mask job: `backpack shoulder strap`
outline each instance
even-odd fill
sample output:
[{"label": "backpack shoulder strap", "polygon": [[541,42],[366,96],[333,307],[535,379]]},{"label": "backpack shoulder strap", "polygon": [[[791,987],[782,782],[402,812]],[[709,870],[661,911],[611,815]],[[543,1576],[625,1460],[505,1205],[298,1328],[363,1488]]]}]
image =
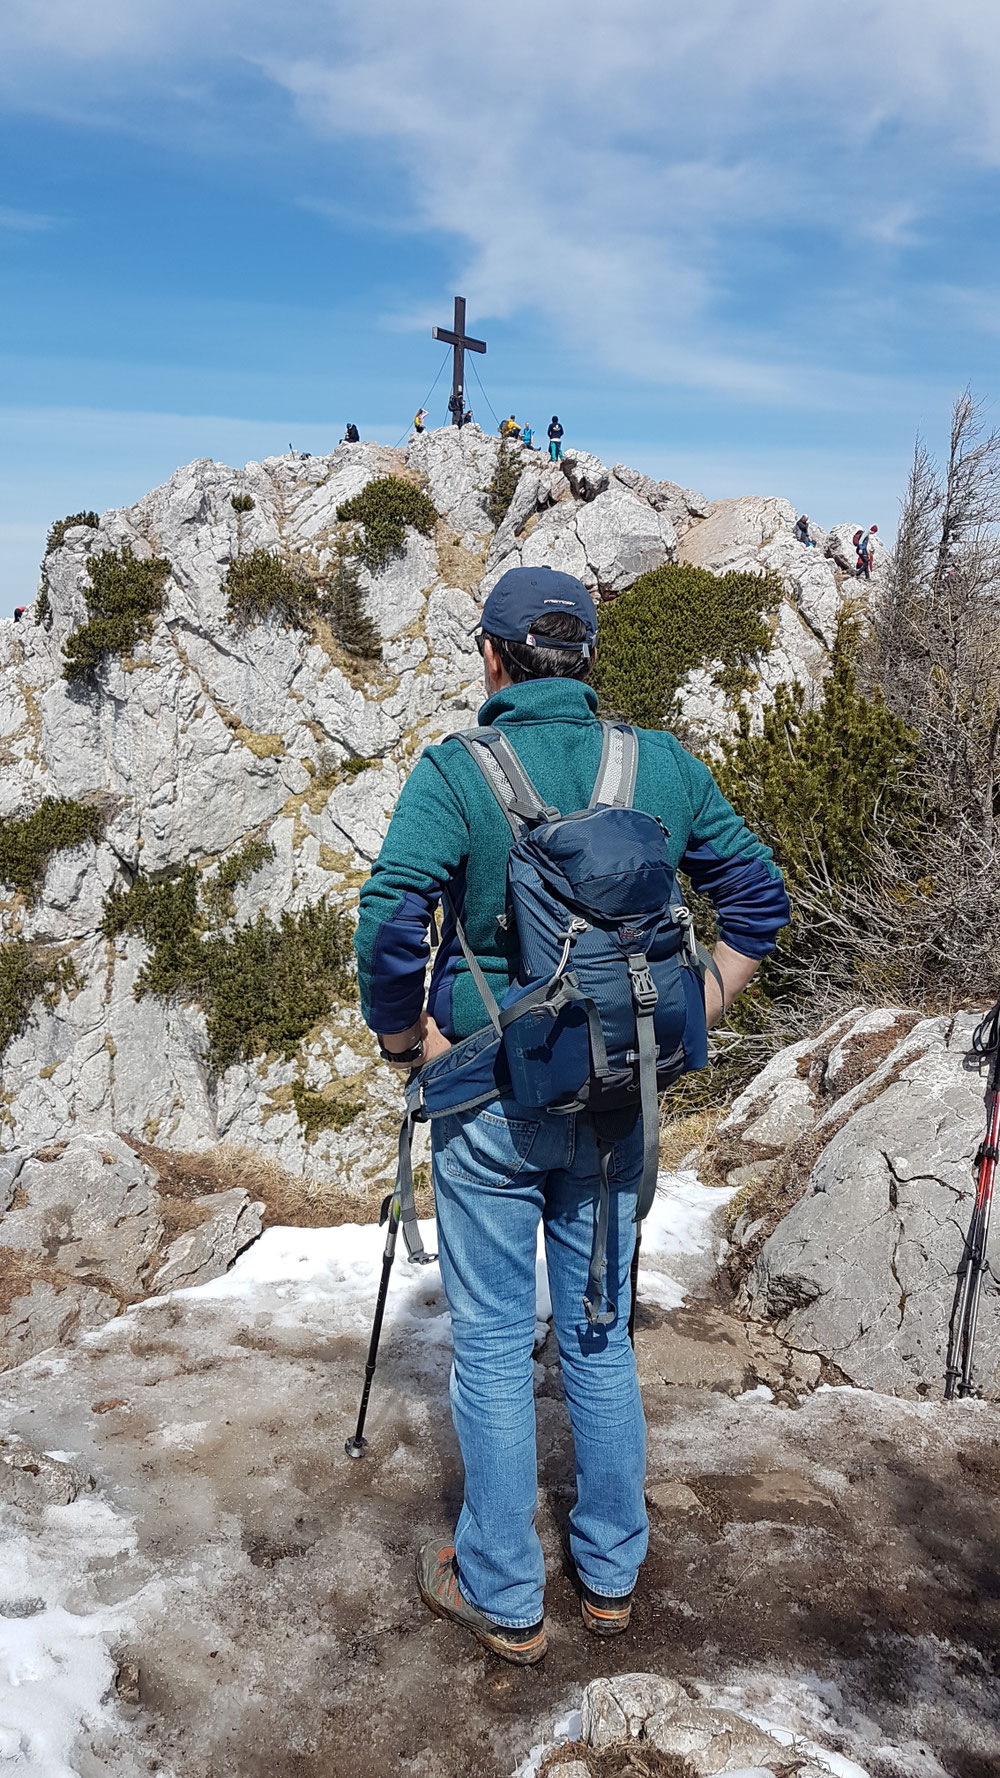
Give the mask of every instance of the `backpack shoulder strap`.
[{"label": "backpack shoulder strap", "polygon": [[524,769],[514,749],[499,730],[487,727],[460,732],[454,736],[468,751],[481,771],[501,808],[515,838],[520,839],[524,826],[559,818],[559,811],[543,802]]},{"label": "backpack shoulder strap", "polygon": [[589,807],[607,806],[631,808],[634,795],[638,765],[638,739],[635,729],[626,724],[606,721],[601,724],[603,734],[602,755]]}]

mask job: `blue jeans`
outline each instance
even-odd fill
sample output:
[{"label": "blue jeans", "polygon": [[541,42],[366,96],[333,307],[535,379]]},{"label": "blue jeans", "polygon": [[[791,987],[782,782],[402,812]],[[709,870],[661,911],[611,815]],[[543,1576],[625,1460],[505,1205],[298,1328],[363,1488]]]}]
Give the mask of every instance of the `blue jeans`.
[{"label": "blue jeans", "polygon": [[450,1402],[465,1469],[464,1503],[454,1538],[462,1595],[498,1625],[531,1626],[542,1617],[544,1561],[535,1526],[537,1490],[533,1365],[537,1228],[542,1218],[554,1325],[575,1449],[577,1499],[570,1518],[570,1549],[578,1574],[593,1591],[613,1597],[632,1592],[649,1536],[644,1501],[646,1427],[627,1329],[637,1187],[641,1170],[641,1127],[613,1147],[606,1291],[618,1312],[609,1328],[589,1327],[583,1309],[599,1190],[598,1152],[593,1127],[574,1114],[559,1116],[499,1100],[466,1115],[441,1117],[432,1124],[433,1165],[441,1271],[451,1313],[454,1351]]}]

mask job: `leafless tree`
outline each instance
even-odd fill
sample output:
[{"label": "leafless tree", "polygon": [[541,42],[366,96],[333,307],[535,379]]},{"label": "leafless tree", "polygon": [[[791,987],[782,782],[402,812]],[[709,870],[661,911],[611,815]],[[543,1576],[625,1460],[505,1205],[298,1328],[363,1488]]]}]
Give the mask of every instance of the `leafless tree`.
[{"label": "leafless tree", "polygon": [[981,408],[967,389],[954,404],[946,466],[939,470],[921,440],[917,442],[887,584],[873,604],[868,670],[890,707],[917,731],[921,745],[921,790],[927,810],[923,872],[914,880],[912,862],[905,886],[893,864],[891,835],[869,889],[891,919],[897,948],[905,933],[911,961],[940,994],[949,985],[962,998],[975,976],[989,975],[982,992],[995,986],[1000,920],[1000,432],[985,430]]}]

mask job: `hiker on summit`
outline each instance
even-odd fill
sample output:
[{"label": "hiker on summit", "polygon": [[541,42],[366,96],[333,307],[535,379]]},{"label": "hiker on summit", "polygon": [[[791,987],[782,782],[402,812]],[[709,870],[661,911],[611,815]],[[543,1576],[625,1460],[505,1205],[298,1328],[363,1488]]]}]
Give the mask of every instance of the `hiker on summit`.
[{"label": "hiker on summit", "polygon": [[793,533],[796,540],[807,547],[815,547],[809,532],[809,521],[807,515],[803,514],[797,518]]},{"label": "hiker on summit", "polygon": [[512,440],[520,438],[520,429],[516,421],[515,415],[511,414],[508,418],[500,423],[499,429],[500,435],[503,439]]},{"label": "hiker on summit", "polygon": [[420,407],[414,417],[413,424],[414,431],[418,434],[425,432],[425,422],[429,411],[422,407]]},{"label": "hiker on summit", "polygon": [[352,443],[360,442],[360,436],[358,428],[355,423],[351,422],[347,424],[343,442]]},{"label": "hiker on summit", "polygon": [[550,459],[553,463],[562,459],[562,448],[561,441],[564,434],[564,430],[556,415],[553,415],[547,433],[549,441]]},{"label": "hiker on summit", "polygon": [[853,538],[853,544],[857,551],[857,562],[855,572],[857,578],[870,579],[874,548],[878,527],[873,523],[866,532],[860,530],[856,531]]},{"label": "hiker on summit", "polygon": [[[476,728],[426,748],[404,786],[373,873],[361,893],[356,945],[362,1012],[385,1058],[407,1075],[407,1115],[430,1115],[439,1255],[453,1337],[452,1412],[466,1472],[458,1529],[421,1548],[416,1571],[423,1601],[512,1664],[534,1664],[546,1654],[543,1553],[535,1527],[537,1483],[533,1373],[536,1237],[542,1223],[554,1324],[575,1448],[577,1495],[568,1523],[568,1546],[588,1630],[606,1636],[626,1631],[649,1532],[644,1501],[645,1425],[629,1331],[631,1266],[640,1222],[653,1201],[658,1147],[657,1088],[706,1061],[706,1030],[747,984],[790,915],[782,878],[770,855],[724,798],[709,770],[669,733],[598,722],[590,676],[596,636],[594,603],[580,580],[549,568],[516,568],[503,575],[485,602],[477,635],[488,694]],[[720,935],[712,961],[695,941],[673,874],[679,867],[716,905]],[[396,1181],[401,1225],[418,1246],[409,1160]],[[440,905],[444,925],[425,1001],[428,930]],[[525,990],[540,970],[549,980]]]}]

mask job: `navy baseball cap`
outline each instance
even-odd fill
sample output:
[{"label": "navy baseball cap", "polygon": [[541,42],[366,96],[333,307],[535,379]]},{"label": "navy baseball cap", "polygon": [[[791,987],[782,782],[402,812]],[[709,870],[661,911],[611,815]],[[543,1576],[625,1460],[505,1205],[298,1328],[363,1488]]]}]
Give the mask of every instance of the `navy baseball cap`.
[{"label": "navy baseball cap", "polygon": [[589,652],[596,638],[597,622],[593,600],[582,582],[572,575],[545,566],[513,568],[507,571],[496,584],[486,600],[477,629],[500,639],[534,646],[532,625],[547,612],[563,612],[578,617],[585,627],[585,638],[580,644],[540,638],[539,644]]}]

